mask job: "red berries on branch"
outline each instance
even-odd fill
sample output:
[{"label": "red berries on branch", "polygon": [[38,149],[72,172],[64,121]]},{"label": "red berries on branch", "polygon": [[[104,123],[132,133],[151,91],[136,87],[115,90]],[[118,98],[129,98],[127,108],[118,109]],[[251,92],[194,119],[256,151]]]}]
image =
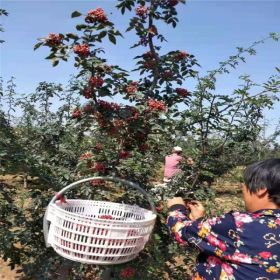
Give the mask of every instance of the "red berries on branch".
[{"label": "red berries on branch", "polygon": [[89,84],[93,87],[98,88],[102,87],[102,86],[104,82],[104,81],[101,77],[97,76],[92,76],[89,80]]},{"label": "red berries on branch", "polygon": [[94,111],[94,107],[90,104],[86,104],[83,108],[83,110],[84,112],[90,114],[88,113],[93,113]]},{"label": "red berries on branch", "polygon": [[122,150],[122,151],[119,152],[119,158],[122,159],[127,159],[129,157],[130,153],[127,151]]},{"label": "red berries on branch", "polygon": [[87,99],[89,99],[93,97],[93,93],[92,89],[88,88],[85,88],[83,92],[82,93],[83,96]]},{"label": "red berries on branch", "polygon": [[86,44],[82,44],[80,45],[75,45],[73,49],[74,50],[74,54],[75,53],[82,58],[84,58],[88,56],[89,56],[90,52],[89,46]]},{"label": "red berries on branch", "polygon": [[150,51],[147,52],[143,54],[143,58],[144,60],[148,60],[155,59],[155,55]]},{"label": "red berries on branch", "polygon": [[100,162],[96,162],[95,165],[90,168],[91,170],[96,171],[102,173],[104,173],[106,169],[105,165],[104,164]]},{"label": "red berries on branch", "polygon": [[104,10],[101,8],[96,8],[95,10],[91,10],[89,11],[87,17],[86,15],[85,21],[88,23],[95,23],[97,22],[102,23],[106,23],[108,20],[107,16],[105,14]]},{"label": "red berries on branch", "polygon": [[143,56],[144,61],[143,66],[144,68],[148,69],[152,69],[156,67],[157,63],[155,55],[150,51],[143,54]]},{"label": "red berries on branch", "polygon": [[145,152],[147,151],[149,147],[148,144],[143,144],[139,146],[139,150],[144,153]]},{"label": "red berries on branch", "polygon": [[96,143],[96,144],[93,148],[93,150],[97,152],[101,150],[102,148],[102,147],[101,143]]},{"label": "red berries on branch", "polygon": [[149,10],[147,7],[143,6],[139,6],[134,10],[136,11],[136,15],[140,16],[138,17],[146,18],[148,14]]},{"label": "red berries on branch", "polygon": [[58,34],[50,33],[46,39],[46,44],[50,46],[51,47],[57,46],[61,44],[62,42],[63,36],[60,34]]},{"label": "red berries on branch", "polygon": [[173,72],[169,70],[165,71],[164,71],[162,75],[162,78],[165,80],[169,80],[173,78]]},{"label": "red berries on branch", "polygon": [[152,111],[166,111],[166,107],[164,103],[164,102],[152,99],[149,99],[148,102],[148,106],[151,112]]},{"label": "red berries on branch", "polygon": [[171,6],[175,6],[180,2],[177,0],[168,0],[168,5]]},{"label": "red berries on branch", "polygon": [[126,87],[126,91],[128,95],[133,94],[138,91],[138,82],[132,82]]},{"label": "red berries on branch", "polygon": [[147,69],[154,69],[156,66],[157,62],[155,60],[151,60],[149,61],[145,61],[143,65],[144,68]]},{"label": "red berries on branch", "polygon": [[94,180],[90,181],[90,183],[93,187],[94,186],[104,185],[105,181],[103,180]]},{"label": "red berries on branch", "polygon": [[99,105],[101,109],[108,111],[118,111],[120,109],[120,105],[119,105],[116,103],[110,102],[112,103],[102,100],[98,100],[98,105]]},{"label": "red berries on branch", "polygon": [[85,153],[81,155],[79,159],[81,160],[85,160],[90,158],[94,155],[90,152],[85,152]]},{"label": "red berries on branch", "polygon": [[181,51],[179,52],[175,55],[175,59],[178,61],[185,59],[189,54],[188,53],[184,51]]},{"label": "red berries on branch", "polygon": [[135,274],[136,272],[134,268],[132,267],[125,267],[127,268],[123,268],[120,272],[120,276],[123,278],[127,279],[132,278]]},{"label": "red berries on branch", "polygon": [[80,109],[76,108],[72,113],[72,118],[80,118],[82,115],[82,111]]},{"label": "red berries on branch", "polygon": [[176,88],[175,91],[177,94],[183,97],[186,97],[190,95],[188,91],[186,89],[182,88]]}]

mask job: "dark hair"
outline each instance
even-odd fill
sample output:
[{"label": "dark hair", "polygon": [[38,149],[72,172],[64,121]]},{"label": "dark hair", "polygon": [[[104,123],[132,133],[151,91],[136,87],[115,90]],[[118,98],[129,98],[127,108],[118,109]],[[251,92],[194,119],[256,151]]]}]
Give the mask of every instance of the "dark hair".
[{"label": "dark hair", "polygon": [[280,161],[279,157],[274,159],[269,159],[251,164],[244,171],[244,181],[246,186],[250,192],[254,193],[260,189],[267,188],[268,193],[269,197],[275,204],[280,205]]}]

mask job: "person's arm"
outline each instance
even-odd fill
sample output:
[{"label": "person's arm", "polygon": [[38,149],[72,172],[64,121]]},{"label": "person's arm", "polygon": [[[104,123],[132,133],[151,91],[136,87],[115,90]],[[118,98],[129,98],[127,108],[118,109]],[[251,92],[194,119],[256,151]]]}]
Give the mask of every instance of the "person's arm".
[{"label": "person's arm", "polygon": [[[188,244],[196,247],[200,250],[209,254],[214,254],[220,257],[225,254],[231,254],[234,250],[234,240],[229,236],[233,229],[235,232],[235,223],[231,214],[226,214],[220,217],[216,217],[209,219],[203,218],[205,211],[201,203],[196,201],[191,203],[186,206],[182,198],[174,198],[168,202],[169,211],[167,221],[167,225],[176,241],[181,244]],[[187,206],[190,211],[187,211]]]}]

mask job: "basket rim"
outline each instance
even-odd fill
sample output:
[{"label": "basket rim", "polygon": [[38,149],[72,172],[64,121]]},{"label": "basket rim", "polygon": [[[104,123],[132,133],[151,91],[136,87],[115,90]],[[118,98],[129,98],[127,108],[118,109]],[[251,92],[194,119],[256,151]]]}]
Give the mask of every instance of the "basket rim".
[{"label": "basket rim", "polygon": [[[73,213],[59,207],[57,203],[52,203],[48,205],[48,208],[53,207],[57,210],[68,215],[96,222],[106,223],[115,224],[126,224],[129,222],[125,220],[116,220],[112,219],[108,220],[100,218],[96,218],[85,216],[82,214]],[[128,221],[131,223],[135,223],[140,224],[150,222],[155,220],[157,216],[153,211],[143,208],[137,205],[132,205],[128,204],[120,203],[105,201],[97,201],[99,202],[103,202],[108,204],[123,205],[127,205],[131,207],[139,208],[144,211],[146,212],[150,212],[151,216],[150,218],[142,220],[140,220]],[[69,201],[96,201],[98,200],[94,200],[74,199],[66,199],[66,204],[68,200]]]}]

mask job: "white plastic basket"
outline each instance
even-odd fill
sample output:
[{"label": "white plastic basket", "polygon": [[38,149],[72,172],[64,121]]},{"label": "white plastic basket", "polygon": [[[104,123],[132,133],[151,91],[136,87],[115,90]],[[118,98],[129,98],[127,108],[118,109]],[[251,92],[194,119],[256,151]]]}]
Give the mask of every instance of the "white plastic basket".
[{"label": "white plastic basket", "polygon": [[[140,251],[143,250],[152,232],[155,223],[156,215],[156,211],[151,198],[139,185],[125,180],[114,177],[92,177],[75,182],[69,185],[60,191],[50,202],[46,210],[43,223],[45,241],[47,247],[52,247],[60,255],[68,259],[82,263],[93,264],[117,264],[127,262],[137,257]],[[151,210],[144,209],[138,206],[101,201],[67,199],[65,203],[57,200],[67,191],[82,183],[93,180],[103,180],[123,183],[123,184],[134,188],[141,192],[147,199],[151,207]]]}]

